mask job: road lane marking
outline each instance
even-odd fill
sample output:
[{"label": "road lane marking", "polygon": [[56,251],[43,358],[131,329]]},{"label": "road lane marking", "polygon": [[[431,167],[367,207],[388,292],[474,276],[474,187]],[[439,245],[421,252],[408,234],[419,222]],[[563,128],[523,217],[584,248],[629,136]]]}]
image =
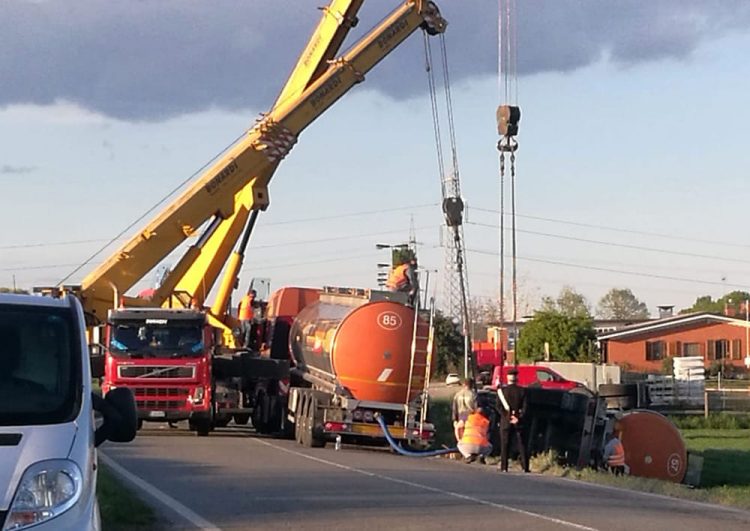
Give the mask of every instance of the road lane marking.
[{"label": "road lane marking", "polygon": [[313,461],[366,476],[408,486],[483,505],[543,520],[564,526],[585,531],[599,531],[598,529],[537,513],[531,512],[479,498],[418,483],[368,471],[330,461],[285,448],[261,439],[249,439],[252,441],[294,455]]},{"label": "road lane marking", "polygon": [[219,527],[203,518],[176,500],[154,486],[129,471],[117,463],[111,458],[105,455],[100,450],[99,455],[99,460],[116,473],[169,508],[176,513],[183,517],[199,529],[203,531],[222,531]]}]

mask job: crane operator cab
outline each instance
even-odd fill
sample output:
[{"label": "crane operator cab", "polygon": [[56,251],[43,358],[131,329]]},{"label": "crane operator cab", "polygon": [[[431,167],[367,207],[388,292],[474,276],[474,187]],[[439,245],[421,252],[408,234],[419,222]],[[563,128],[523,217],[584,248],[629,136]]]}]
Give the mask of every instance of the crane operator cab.
[{"label": "crane operator cab", "polygon": [[[99,513],[96,497],[96,446],[108,439],[117,442],[129,442],[135,435],[135,406],[131,391],[117,388],[104,399],[92,393],[92,383],[83,312],[79,301],[71,296],[60,299],[40,296],[0,294],[0,447],[0,528],[18,530],[32,527],[36,530],[87,530],[100,528]],[[101,421],[95,421],[94,410],[102,416]]]}]

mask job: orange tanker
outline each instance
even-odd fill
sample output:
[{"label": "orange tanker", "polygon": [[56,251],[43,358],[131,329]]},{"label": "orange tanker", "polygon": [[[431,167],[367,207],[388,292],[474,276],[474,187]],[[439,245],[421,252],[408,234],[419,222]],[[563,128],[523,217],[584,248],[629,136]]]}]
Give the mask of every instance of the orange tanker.
[{"label": "orange tanker", "polygon": [[355,398],[360,400],[403,403],[413,400],[421,391],[424,382],[425,352],[428,323],[419,322],[424,331],[417,340],[421,343],[415,351],[414,367],[420,371],[412,380],[411,396],[407,397],[411,367],[411,350],[414,322],[414,309],[390,300],[371,301],[344,297],[336,300],[321,300],[307,306],[295,318],[290,335],[290,343],[293,355],[298,366],[322,377],[334,378]]},{"label": "orange tanker", "polygon": [[288,402],[288,418],[294,418],[295,436],[300,443],[307,445],[321,445],[337,435],[377,438],[384,436],[374,418],[379,415],[385,419],[398,438],[427,440],[432,437],[432,427],[425,424],[426,401],[423,395],[427,385],[431,327],[430,319],[419,316],[415,335],[415,309],[405,305],[405,294],[350,288],[326,288],[319,290],[304,288],[284,288],[273,294],[269,302],[268,315],[271,326],[271,356],[277,358],[285,355],[291,358],[293,379]]}]

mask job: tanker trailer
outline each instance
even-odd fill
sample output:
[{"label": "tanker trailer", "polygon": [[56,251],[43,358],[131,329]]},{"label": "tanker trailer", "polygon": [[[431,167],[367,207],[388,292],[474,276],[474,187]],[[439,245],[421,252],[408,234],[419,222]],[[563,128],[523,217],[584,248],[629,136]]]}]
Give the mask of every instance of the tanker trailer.
[{"label": "tanker trailer", "polygon": [[381,415],[394,438],[414,447],[427,447],[433,439],[434,427],[426,421],[427,399],[433,344],[433,310],[416,310],[406,305],[405,294],[363,289],[326,287],[321,291],[318,300],[307,305],[296,315],[289,330],[289,346],[292,357],[292,386],[289,393],[287,417],[294,425],[294,437],[300,444],[310,447],[321,447],[340,436],[350,442],[384,443],[386,438],[376,420]]}]

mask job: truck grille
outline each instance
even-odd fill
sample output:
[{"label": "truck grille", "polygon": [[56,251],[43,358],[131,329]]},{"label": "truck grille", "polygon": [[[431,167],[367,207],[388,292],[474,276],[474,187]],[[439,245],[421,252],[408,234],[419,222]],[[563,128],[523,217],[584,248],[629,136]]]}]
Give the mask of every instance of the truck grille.
[{"label": "truck grille", "polygon": [[149,366],[139,365],[137,366],[132,365],[128,366],[118,366],[118,376],[122,378],[194,378],[195,374],[195,366]]},{"label": "truck grille", "polygon": [[153,397],[161,398],[172,397],[187,397],[189,394],[189,389],[185,388],[160,388],[140,387],[132,388],[134,393],[138,397],[144,397],[148,398]]},{"label": "truck grille", "polygon": [[136,400],[137,409],[142,410],[157,410],[161,411],[166,410],[180,410],[185,408],[185,401],[167,400]]}]

